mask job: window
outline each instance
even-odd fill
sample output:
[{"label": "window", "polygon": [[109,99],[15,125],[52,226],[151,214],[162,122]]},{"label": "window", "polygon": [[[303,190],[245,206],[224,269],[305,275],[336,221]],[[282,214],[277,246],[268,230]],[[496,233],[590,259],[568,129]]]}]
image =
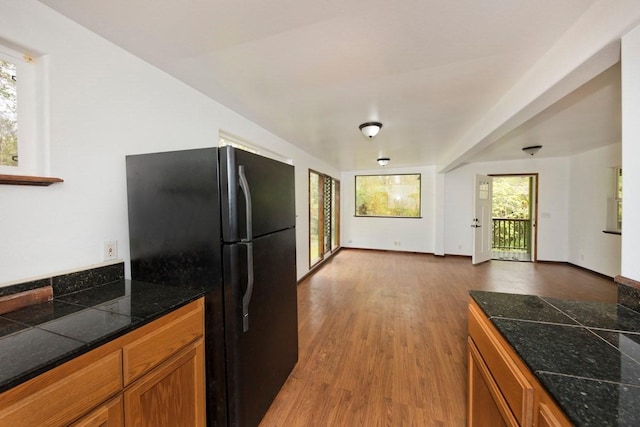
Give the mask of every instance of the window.
[{"label": "window", "polygon": [[339,248],[340,244],[339,239],[339,228],[340,182],[328,176],[309,169],[309,248],[310,268],[322,261],[326,255],[331,253]]},{"label": "window", "polygon": [[18,126],[17,117],[17,71],[15,63],[0,56],[0,166],[6,166],[13,167],[18,166],[18,135],[17,130]]},{"label": "window", "polygon": [[411,218],[419,218],[421,214],[421,174],[402,174],[398,175],[355,175],[355,216]]},{"label": "window", "polygon": [[0,45],[0,174],[25,175],[32,175],[43,174],[46,168],[45,164],[47,152],[45,148],[46,135],[42,127],[44,118],[45,106],[43,94],[45,90],[43,80],[37,77],[43,75],[44,59],[40,58],[35,59],[5,46]]},{"label": "window", "polygon": [[620,167],[610,168],[610,183],[607,202],[607,223],[605,232],[616,234],[620,234],[622,230],[622,170]]}]

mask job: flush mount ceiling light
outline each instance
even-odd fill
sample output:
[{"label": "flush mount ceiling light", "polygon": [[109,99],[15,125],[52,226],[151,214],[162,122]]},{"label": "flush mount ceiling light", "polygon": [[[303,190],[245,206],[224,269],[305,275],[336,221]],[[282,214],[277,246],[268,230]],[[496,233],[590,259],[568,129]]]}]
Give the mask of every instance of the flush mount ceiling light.
[{"label": "flush mount ceiling light", "polygon": [[360,125],[359,128],[365,137],[367,137],[370,139],[374,138],[379,132],[381,129],[383,125],[379,122],[367,122]]},{"label": "flush mount ceiling light", "polygon": [[386,157],[381,157],[377,159],[377,161],[379,165],[384,167],[385,166],[390,162],[390,158]]},{"label": "flush mount ceiling light", "polygon": [[528,154],[532,156],[538,152],[542,147],[541,145],[536,145],[534,146],[529,146],[522,148],[523,151]]}]

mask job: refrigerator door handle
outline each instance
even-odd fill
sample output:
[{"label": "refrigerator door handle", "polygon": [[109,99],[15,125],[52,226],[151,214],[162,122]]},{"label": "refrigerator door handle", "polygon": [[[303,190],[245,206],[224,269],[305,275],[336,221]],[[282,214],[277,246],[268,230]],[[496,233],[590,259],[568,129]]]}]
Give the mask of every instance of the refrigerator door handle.
[{"label": "refrigerator door handle", "polygon": [[252,229],[252,211],[250,190],[244,172],[244,166],[239,164],[238,173],[240,186],[245,196],[246,216],[246,230],[247,235],[245,239],[242,239],[242,243],[247,247],[247,287],[242,299],[243,332],[247,332],[249,328],[249,312],[248,308],[252,296],[254,281],[253,256]]},{"label": "refrigerator door handle", "polygon": [[241,241],[252,241],[252,211],[251,196],[249,187],[244,171],[244,166],[240,164],[238,168],[239,184],[243,192],[245,197],[246,217],[246,238]]},{"label": "refrigerator door handle", "polygon": [[249,304],[251,300],[253,289],[254,280],[253,257],[253,242],[242,242],[246,246],[247,252],[247,287],[242,299],[242,312],[243,317],[242,321],[243,325],[243,332],[247,332],[249,328]]}]

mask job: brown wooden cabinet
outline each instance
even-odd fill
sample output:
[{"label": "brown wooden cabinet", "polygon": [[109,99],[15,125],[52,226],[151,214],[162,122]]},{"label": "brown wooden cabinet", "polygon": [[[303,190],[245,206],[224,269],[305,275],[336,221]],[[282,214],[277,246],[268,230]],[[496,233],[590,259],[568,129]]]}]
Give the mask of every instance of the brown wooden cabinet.
[{"label": "brown wooden cabinet", "polygon": [[206,422],[205,417],[204,373],[201,368],[204,357],[204,343],[200,341],[180,352],[157,369],[146,375],[125,390],[124,395],[126,412],[125,419],[125,425],[142,427],[171,426],[183,425],[188,426],[204,426]]},{"label": "brown wooden cabinet", "polygon": [[513,427],[519,425],[511,412],[505,399],[482,358],[473,341],[469,338],[468,347],[468,386],[469,390],[468,401],[468,427],[494,426],[499,427]]},{"label": "brown wooden cabinet", "polygon": [[542,401],[540,403],[538,407],[538,418],[537,427],[561,427],[571,425],[562,412],[553,402],[547,401],[543,401],[550,398],[546,395],[541,396]]},{"label": "brown wooden cabinet", "polygon": [[468,404],[467,425],[471,427],[494,426],[518,426],[563,427],[572,425],[523,362],[495,328],[474,301],[470,301],[469,310],[468,369]]},{"label": "brown wooden cabinet", "polygon": [[101,405],[88,414],[84,416],[79,420],[71,425],[71,427],[118,427],[124,425],[124,414],[123,399],[121,395],[117,395],[117,396]]},{"label": "brown wooden cabinet", "polygon": [[27,426],[44,425],[51,426],[98,427],[178,425],[205,426],[205,391],[204,330],[204,303],[201,298],[169,314],[7,391],[0,395],[0,425]]},{"label": "brown wooden cabinet", "polygon": [[60,426],[68,424],[79,416],[91,410],[122,390],[121,352],[111,346],[105,346],[83,355],[12,389],[0,395],[0,418],[2,425],[13,426]]}]

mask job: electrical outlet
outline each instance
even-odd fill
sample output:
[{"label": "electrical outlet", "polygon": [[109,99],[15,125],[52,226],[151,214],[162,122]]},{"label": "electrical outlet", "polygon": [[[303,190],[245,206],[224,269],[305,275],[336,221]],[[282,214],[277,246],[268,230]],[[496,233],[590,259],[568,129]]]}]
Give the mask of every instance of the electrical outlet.
[{"label": "electrical outlet", "polygon": [[104,244],[104,253],[103,255],[104,261],[114,260],[117,259],[117,242],[118,241],[115,240],[111,241],[105,241]]}]

